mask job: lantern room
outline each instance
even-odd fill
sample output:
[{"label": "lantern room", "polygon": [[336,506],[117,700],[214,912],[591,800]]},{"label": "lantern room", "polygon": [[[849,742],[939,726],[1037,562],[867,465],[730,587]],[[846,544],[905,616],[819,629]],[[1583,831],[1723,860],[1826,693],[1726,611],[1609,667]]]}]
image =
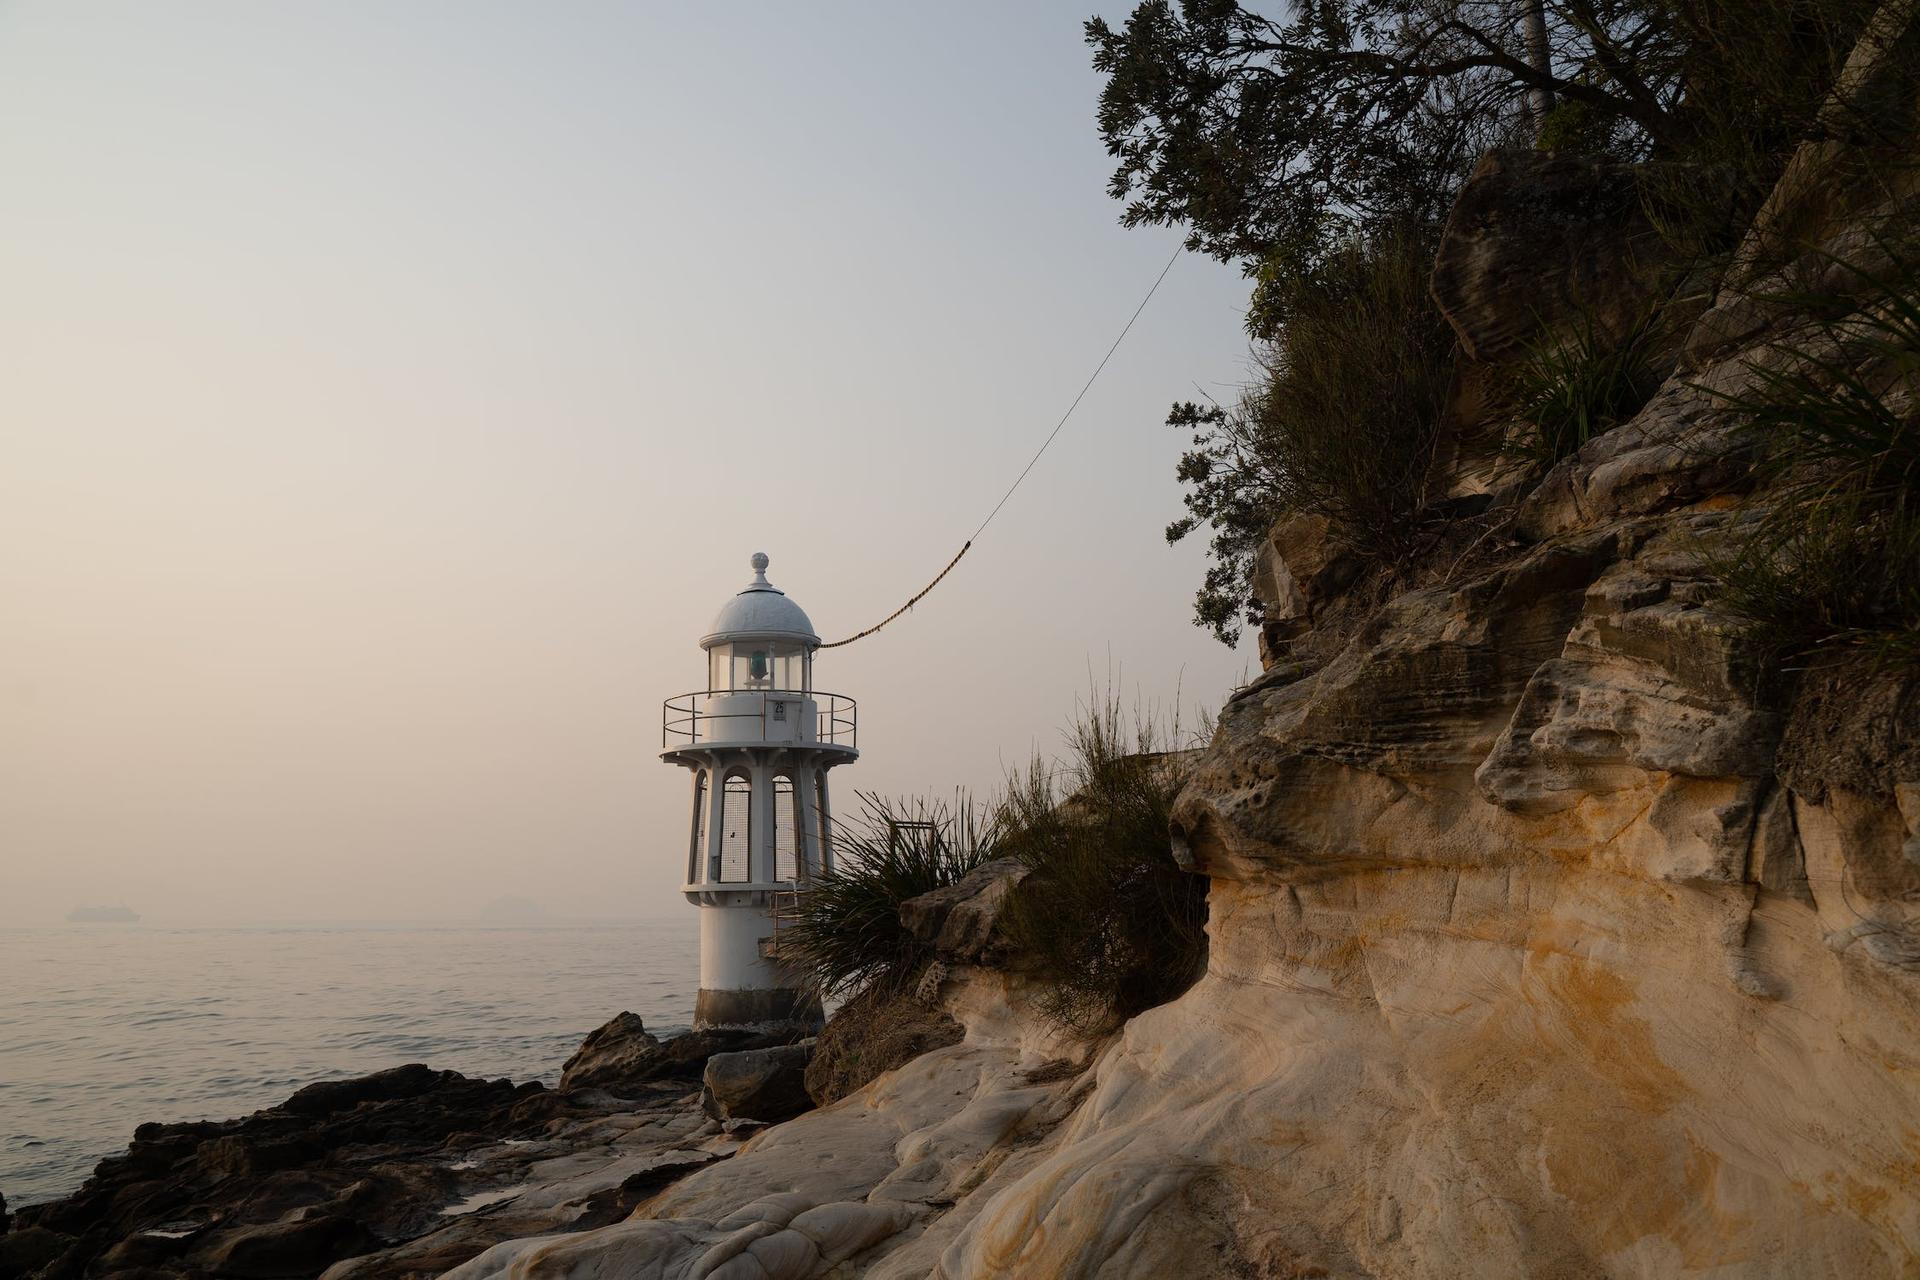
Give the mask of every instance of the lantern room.
[{"label": "lantern room", "polygon": [[766,578],[766,570],[770,562],[765,553],[756,553],[751,560],[755,578],[723,607],[700,644],[708,653],[708,692],[772,691],[805,692],[811,689],[812,652],[821,643],[804,611]]}]

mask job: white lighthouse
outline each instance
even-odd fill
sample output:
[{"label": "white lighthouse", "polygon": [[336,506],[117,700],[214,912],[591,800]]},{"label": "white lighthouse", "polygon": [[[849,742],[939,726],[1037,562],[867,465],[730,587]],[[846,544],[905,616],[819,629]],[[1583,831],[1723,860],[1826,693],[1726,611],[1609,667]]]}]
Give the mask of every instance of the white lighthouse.
[{"label": "white lighthouse", "polygon": [[827,773],[833,766],[856,759],[856,709],[852,699],[813,690],[812,659],[821,642],[804,610],[767,580],[768,555],[756,552],[751,560],[755,578],[722,608],[699,645],[708,653],[706,688],[665,702],[662,758],[693,771],[693,799],[685,894],[701,911],[700,984],[695,1011],[696,1028],[819,1025],[818,998],[778,964],[771,954],[778,898],[801,890],[832,863]]}]

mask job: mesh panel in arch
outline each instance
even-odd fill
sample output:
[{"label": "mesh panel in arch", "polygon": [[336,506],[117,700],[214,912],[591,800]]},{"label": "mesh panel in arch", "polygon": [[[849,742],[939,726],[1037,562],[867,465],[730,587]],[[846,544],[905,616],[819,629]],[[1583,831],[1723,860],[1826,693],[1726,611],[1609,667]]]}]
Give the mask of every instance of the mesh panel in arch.
[{"label": "mesh panel in arch", "polygon": [[777,880],[789,882],[798,880],[798,839],[796,794],[792,778],[783,774],[773,778],[774,836]]},{"label": "mesh panel in arch", "polygon": [[708,816],[707,771],[698,769],[695,776],[694,797],[694,828],[689,859],[687,883],[693,883],[704,878],[705,869],[701,863],[707,857]]},{"label": "mesh panel in arch", "polygon": [[728,882],[747,882],[750,876],[751,827],[751,783],[747,775],[736,773],[728,776],[724,783],[723,800],[721,863],[719,879]]},{"label": "mesh panel in arch", "polygon": [[825,775],[824,770],[815,776],[815,816],[817,825],[816,834],[819,853],[819,868],[824,872],[832,872],[835,862],[831,838],[831,826],[827,806],[827,791]]}]

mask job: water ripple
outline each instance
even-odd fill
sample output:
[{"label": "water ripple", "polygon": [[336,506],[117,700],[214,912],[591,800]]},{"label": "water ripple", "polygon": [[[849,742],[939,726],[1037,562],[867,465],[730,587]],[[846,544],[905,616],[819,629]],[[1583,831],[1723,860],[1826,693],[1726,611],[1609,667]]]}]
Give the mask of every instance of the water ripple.
[{"label": "water ripple", "polygon": [[245,929],[67,928],[0,931],[0,1123],[0,1193],[17,1206],[72,1191],[100,1158],[119,1153],[142,1121],[227,1118],[273,1104],[305,1084],[419,1060],[477,1077],[551,1080],[584,1033],[621,1009],[631,1009],[662,1034],[686,1029],[697,975],[697,923],[690,917],[641,926],[570,929]]}]

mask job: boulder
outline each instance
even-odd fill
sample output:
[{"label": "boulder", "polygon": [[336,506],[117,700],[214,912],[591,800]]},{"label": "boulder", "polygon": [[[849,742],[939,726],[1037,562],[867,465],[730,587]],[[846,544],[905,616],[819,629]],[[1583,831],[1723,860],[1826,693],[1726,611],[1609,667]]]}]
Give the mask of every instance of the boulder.
[{"label": "boulder", "polygon": [[998,919],[1010,895],[1030,871],[1020,859],[1008,857],[987,862],[950,885],[902,902],[899,909],[901,921],[913,936],[936,949],[946,958],[968,964],[985,958],[996,944]]},{"label": "boulder", "polygon": [[736,1028],[701,1029],[662,1040],[645,1031],[639,1016],[624,1011],[590,1034],[564,1065],[559,1088],[563,1093],[597,1089],[616,1096],[639,1096],[667,1082],[700,1080],[708,1058],[717,1053],[751,1050],[789,1043],[796,1037],[791,1030]]},{"label": "boulder", "polygon": [[1670,380],[1634,420],[1601,434],[1555,465],[1518,505],[1512,528],[1522,538],[1542,541],[1628,518],[1661,514],[1710,502],[1721,502],[1754,486],[1755,441],[1741,423],[1726,413],[1704,381]]},{"label": "boulder", "polygon": [[294,1221],[266,1224],[223,1234],[203,1257],[210,1272],[223,1277],[302,1277],[315,1275],[333,1261],[363,1252],[376,1242],[360,1222],[338,1216],[322,1215]]},{"label": "boulder", "polygon": [[30,1276],[54,1263],[75,1244],[74,1237],[37,1226],[27,1226],[0,1237],[0,1277]]},{"label": "boulder", "polygon": [[1583,318],[1609,333],[1623,336],[1653,303],[1670,254],[1643,211],[1635,166],[1564,154],[1512,149],[1492,151],[1482,158],[1461,191],[1444,229],[1431,279],[1432,295],[1470,360],[1487,361],[1511,357],[1549,331]]},{"label": "boulder", "polygon": [[703,1076],[702,1105],[708,1115],[723,1122],[746,1120],[772,1123],[794,1116],[814,1105],[805,1085],[806,1069],[816,1042],[810,1039],[796,1044],[716,1054],[707,1059]]},{"label": "boulder", "polygon": [[647,1074],[657,1060],[661,1041],[645,1029],[642,1019],[631,1011],[622,1011],[600,1027],[589,1033],[580,1046],[563,1064],[560,1086],[562,1090],[596,1087],[613,1089],[615,1085],[637,1078],[652,1078]]},{"label": "boulder", "polygon": [[434,1070],[422,1064],[415,1063],[391,1068],[353,1079],[322,1081],[303,1087],[281,1104],[282,1109],[297,1115],[319,1117],[350,1110],[365,1102],[380,1102],[420,1096],[461,1077],[455,1072]]},{"label": "boulder", "polygon": [[1325,515],[1301,513],[1285,516],[1273,525],[1257,551],[1252,590],[1255,598],[1263,607],[1260,641],[1263,668],[1274,666],[1284,653],[1286,644],[1313,628],[1316,609],[1352,586],[1363,566],[1356,554],[1334,534],[1332,523]]}]

